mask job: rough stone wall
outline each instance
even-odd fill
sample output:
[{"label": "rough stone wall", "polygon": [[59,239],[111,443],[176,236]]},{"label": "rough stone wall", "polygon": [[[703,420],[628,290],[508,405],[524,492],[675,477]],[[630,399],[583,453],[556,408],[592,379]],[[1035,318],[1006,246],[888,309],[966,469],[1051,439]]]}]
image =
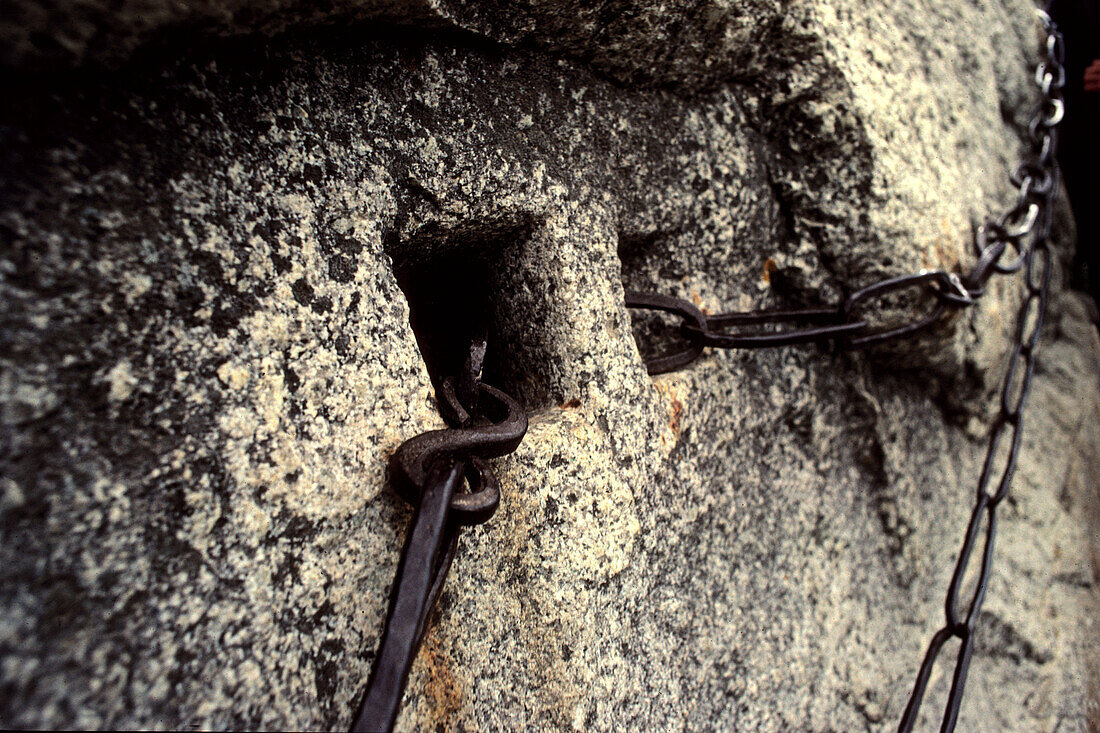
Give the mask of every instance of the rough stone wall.
[{"label": "rough stone wall", "polygon": [[[401,440],[439,425],[428,371],[447,371],[467,318],[484,311],[490,323],[489,375],[528,406],[532,429],[515,455],[498,462],[505,498],[493,521],[467,533],[415,669],[400,729],[889,729],[896,724],[941,604],[973,496],[992,387],[1000,380],[1019,289],[1008,281],[936,333],[888,352],[841,354],[812,349],[711,354],[683,373],[647,378],[622,303],[623,284],[688,296],[709,310],[824,301],[885,275],[972,263],[971,228],[1009,200],[1006,172],[1019,154],[1037,34],[1027,2],[801,0],[644,3],[333,2],[324,8],[293,2],[57,4],[17,0],[3,23],[6,109],[0,114],[0,479],[2,486],[0,721],[7,726],[346,728],[366,680],[409,511],[386,489],[385,462]],[[1099,724],[1096,620],[1100,460],[1100,347],[1086,302],[1062,288],[1059,270],[1014,494],[1004,511],[962,730],[1086,730]],[[938,675],[925,710],[937,716],[948,681]]]}]

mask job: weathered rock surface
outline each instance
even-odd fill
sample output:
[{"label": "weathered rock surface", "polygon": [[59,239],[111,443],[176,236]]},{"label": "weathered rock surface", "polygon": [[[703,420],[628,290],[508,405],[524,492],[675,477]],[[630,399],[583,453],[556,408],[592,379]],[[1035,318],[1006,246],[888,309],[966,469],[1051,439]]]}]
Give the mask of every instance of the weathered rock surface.
[{"label": "weathered rock surface", "polygon": [[[712,354],[685,372],[647,378],[622,303],[623,284],[689,296],[709,310],[824,301],[885,275],[971,264],[971,228],[1008,202],[1007,170],[1019,155],[1037,36],[1028,3],[945,0],[685,3],[333,3],[322,10],[301,2],[53,4],[20,0],[1,25],[8,105],[0,121],[0,479],[2,487],[0,722],[8,726],[282,728],[346,728],[371,665],[408,512],[386,487],[385,463],[400,441],[438,425],[430,378],[451,371],[465,330],[479,313],[490,323],[489,378],[525,401],[532,427],[516,455],[497,462],[506,497],[493,521],[467,533],[410,684],[401,729],[889,729],[896,724],[941,606],[980,467],[991,390],[1001,378],[1019,287],[1008,279],[938,332],[880,355],[803,349]],[[1014,494],[1002,512],[995,565],[961,724],[964,730],[1085,730],[1099,721],[1096,612],[1100,457],[1100,345],[1085,302],[1062,288],[1058,272]],[[949,681],[938,675],[926,711],[937,716]]]}]

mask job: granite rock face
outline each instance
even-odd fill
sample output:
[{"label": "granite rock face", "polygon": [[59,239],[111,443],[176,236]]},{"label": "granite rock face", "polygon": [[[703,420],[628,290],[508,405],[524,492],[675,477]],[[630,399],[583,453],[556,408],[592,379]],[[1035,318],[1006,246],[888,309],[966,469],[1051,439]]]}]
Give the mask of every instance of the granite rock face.
[{"label": "granite rock face", "polygon": [[[410,683],[399,729],[892,729],[900,714],[941,604],[972,500],[994,388],[1002,377],[1020,283],[999,280],[982,302],[926,336],[874,354],[808,349],[712,354],[676,375],[646,376],[623,300],[623,286],[687,296],[709,311],[824,302],[886,275],[972,264],[971,230],[1010,201],[1007,172],[1021,152],[1038,34],[1027,2],[769,0],[575,3],[389,2],[51,3],[17,0],[1,26],[8,106],[0,118],[0,480],[2,486],[0,722],[10,727],[346,728],[367,678],[409,513],[387,486],[386,461],[401,440],[440,426],[431,380],[452,372],[478,320],[490,331],[487,378],[525,403],[532,427],[516,454],[496,462],[505,497],[494,520],[466,534]],[[1002,512],[997,554],[961,724],[964,730],[1084,730],[1100,722],[1097,611],[1100,444],[1100,348],[1088,303],[1062,287],[1059,268],[1014,493]],[[925,709],[935,719],[949,680],[938,674]],[[1067,259],[1073,235],[1062,226],[1058,252]],[[928,305],[899,301],[887,318]]]}]

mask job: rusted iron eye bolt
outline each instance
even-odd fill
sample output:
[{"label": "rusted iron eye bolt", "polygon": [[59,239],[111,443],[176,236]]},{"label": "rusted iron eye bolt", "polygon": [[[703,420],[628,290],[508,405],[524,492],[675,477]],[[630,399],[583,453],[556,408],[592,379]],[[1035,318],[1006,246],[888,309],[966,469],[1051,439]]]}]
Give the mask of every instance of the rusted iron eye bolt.
[{"label": "rusted iron eye bolt", "polygon": [[[449,427],[424,433],[404,442],[391,458],[391,475],[396,491],[415,509],[396,573],[383,632],[365,694],[352,731],[392,731],[411,668],[456,549],[459,529],[487,521],[499,506],[500,487],[486,459],[513,453],[527,430],[527,418],[521,406],[507,394],[481,382],[480,377],[485,341],[475,340],[461,380],[446,378],[436,391],[440,409]],[[471,491],[458,491],[464,476]]]}]

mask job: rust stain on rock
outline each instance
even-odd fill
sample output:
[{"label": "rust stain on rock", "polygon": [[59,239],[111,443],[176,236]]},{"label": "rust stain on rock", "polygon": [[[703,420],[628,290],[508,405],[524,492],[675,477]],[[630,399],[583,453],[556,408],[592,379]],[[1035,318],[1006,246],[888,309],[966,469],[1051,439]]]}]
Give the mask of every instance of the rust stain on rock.
[{"label": "rust stain on rock", "polygon": [[668,417],[669,433],[662,437],[662,442],[669,441],[671,445],[675,445],[678,440],[681,431],[684,411],[684,406],[683,401],[676,396],[676,390],[666,383],[658,383],[654,385],[667,399],[669,408]]},{"label": "rust stain on rock", "polygon": [[683,409],[683,405],[681,401],[675,398],[670,397],[671,407],[670,429],[675,435],[679,435],[682,419]]},{"label": "rust stain on rock", "polygon": [[444,651],[436,631],[429,629],[417,660],[424,672],[424,693],[428,701],[429,720],[426,729],[435,730],[454,730],[458,711],[463,707],[463,694],[453,672],[454,662]]},{"label": "rust stain on rock", "polygon": [[703,301],[702,297],[696,292],[692,292],[690,295],[691,302],[705,315],[710,315],[710,310],[702,305]]},{"label": "rust stain on rock", "polygon": [[776,261],[770,257],[765,260],[762,269],[761,278],[763,282],[770,285],[773,273],[777,271],[778,267]]}]

